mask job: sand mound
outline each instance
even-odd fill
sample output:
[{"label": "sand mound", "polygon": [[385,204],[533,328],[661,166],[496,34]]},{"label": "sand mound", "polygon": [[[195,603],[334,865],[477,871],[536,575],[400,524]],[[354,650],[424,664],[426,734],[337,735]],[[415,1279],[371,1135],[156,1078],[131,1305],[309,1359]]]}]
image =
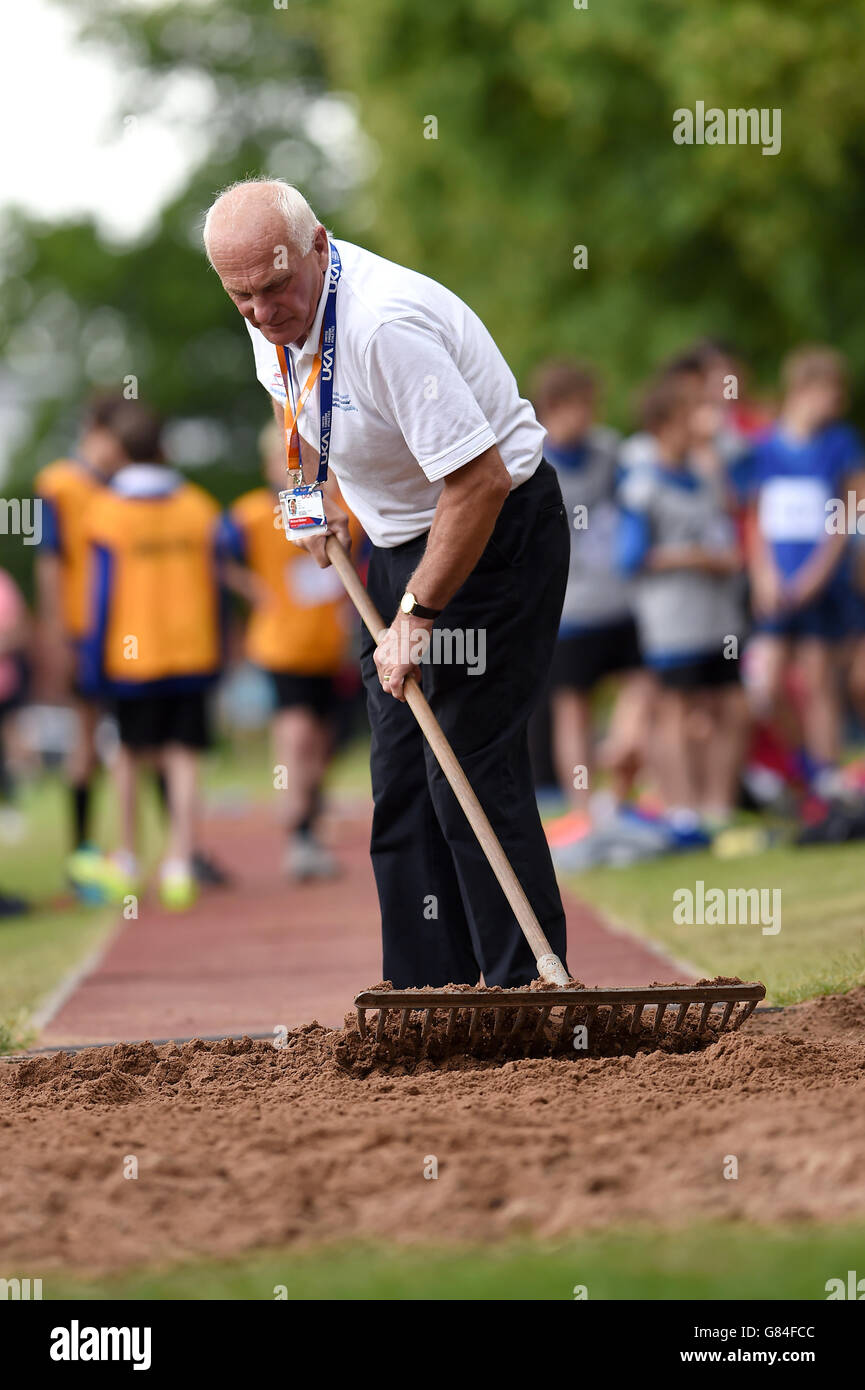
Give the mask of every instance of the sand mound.
[{"label": "sand mound", "polygon": [[[526,1058],[497,1063],[459,1059],[445,1070],[429,1064],[356,1074],[337,1060],[343,1036],[313,1024],[289,1034],[285,1048],[246,1039],[164,1046],[122,1045],[0,1064],[0,1242],[7,1267],[107,1269],[285,1243],[361,1237],[400,1240],[492,1240],[523,1232],[553,1235],[639,1221],[681,1224],[702,1218],[843,1220],[865,1215],[865,1032],[865,989],[761,1017],[696,1053],[649,1052],[606,1058]],[[738,1160],[738,1179],[724,1178],[731,1154]]]}]

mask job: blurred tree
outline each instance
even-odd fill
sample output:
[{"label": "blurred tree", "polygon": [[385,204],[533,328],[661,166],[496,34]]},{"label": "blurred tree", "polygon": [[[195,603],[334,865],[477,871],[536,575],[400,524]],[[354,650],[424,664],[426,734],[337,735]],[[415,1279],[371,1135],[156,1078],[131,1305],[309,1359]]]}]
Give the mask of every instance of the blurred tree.
[{"label": "blurred tree", "polygon": [[[688,0],[588,0],[584,8],[560,0],[441,0],[426,6],[401,0],[366,0],[360,24],[354,0],[331,0],[315,8],[322,47],[333,83],[357,94],[365,130],[379,145],[382,158],[361,202],[376,209],[372,233],[383,254],[423,270],[460,293],[482,316],[519,374],[548,352],[572,352],[598,362],[610,384],[614,410],[621,417],[631,388],[666,354],[707,332],[739,342],[763,382],[771,381],[780,355],[803,339],[828,339],[848,352],[861,379],[865,371],[865,319],[851,307],[865,301],[865,262],[858,241],[865,211],[865,83],[861,80],[861,0]],[[764,156],[756,146],[673,144],[673,112],[698,102],[722,108],[781,108],[783,140],[780,154]],[[574,268],[576,246],[587,247],[587,268]]]},{"label": "blurred tree", "polygon": [[[865,266],[857,240],[865,211],[865,89],[860,72],[861,0],[688,0],[588,0],[585,9],[561,0],[445,0],[426,6],[410,0],[352,0],[180,0],[147,8],[130,0],[58,0],[81,17],[83,37],[106,44],[129,75],[123,115],[157,109],[172,73],[189,73],[208,93],[191,133],[200,144],[187,185],[138,244],[109,246],[91,221],[51,227],[11,217],[0,289],[0,345],[23,390],[35,400],[33,425],[16,456],[21,487],[40,463],[70,447],[78,404],[90,388],[138,376],[141,395],[186,424],[174,439],[181,457],[213,461],[203,476],[224,496],[245,484],[265,403],[252,375],[245,334],[204,266],[199,240],[200,213],[215,189],[250,172],[270,171],[296,181],[335,230],[447,283],[481,314],[519,375],[544,354],[571,352],[596,361],[608,383],[612,415],[626,424],[630,391],[659,360],[700,333],[720,334],[739,344],[763,383],[772,381],[779,357],[801,339],[828,339],[848,351],[860,380],[865,376],[865,320],[853,307],[865,300]],[[782,152],[767,157],[755,146],[674,144],[673,112],[701,101],[709,108],[781,108]],[[353,99],[363,131],[351,123]],[[363,135],[378,149],[375,165]]]},{"label": "blurred tree", "polygon": [[[47,225],[12,209],[4,219],[0,273],[0,348],[3,395],[28,403],[30,419],[2,488],[6,496],[29,492],[33,473],[50,459],[73,449],[82,403],[95,388],[135,391],[172,420],[171,451],[183,463],[196,466],[196,477],[225,499],[236,494],[257,474],[256,434],[269,415],[266,396],[254,377],[247,333],[203,257],[200,231],[203,212],[219,187],[265,169],[301,182],[325,217],[337,209],[363,168],[364,146],[349,106],[330,97],[315,40],[293,31],[284,11],[249,0],[194,5],[185,0],[150,8],[119,0],[58,0],[81,18],[81,40],[102,45],[125,74],[123,108],[116,113],[115,139],[124,140],[135,120],[159,111],[178,72],[199,83],[200,97],[191,118],[174,117],[178,138],[191,151],[188,183],[134,243],[113,243],[93,219]],[[1,561],[23,575],[32,560],[32,548],[14,547],[0,535]]]}]

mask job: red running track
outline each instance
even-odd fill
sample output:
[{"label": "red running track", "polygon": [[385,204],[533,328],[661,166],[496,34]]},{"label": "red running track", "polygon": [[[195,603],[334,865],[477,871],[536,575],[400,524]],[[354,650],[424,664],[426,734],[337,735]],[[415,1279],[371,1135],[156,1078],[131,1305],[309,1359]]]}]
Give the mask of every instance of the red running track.
[{"label": "red running track", "polygon": [[[235,1034],[268,1034],[281,1025],[291,1028],[315,1020],[330,1026],[340,1025],[355,993],[381,979],[378,906],[368,852],[370,805],[364,800],[335,807],[326,821],[325,832],[345,871],[338,881],[293,887],[280,876],[281,839],[273,815],[260,807],[236,817],[210,818],[206,828],[206,846],[236,878],[234,887],[208,891],[187,914],[166,913],[157,902],[142,898],[139,919],[122,923],[95,967],[75,986],[41,1031],[40,1045]],[[688,981],[680,966],[628,934],[608,927],[587,905],[566,894],[570,963],[577,976],[590,985],[643,985],[657,979]]]}]

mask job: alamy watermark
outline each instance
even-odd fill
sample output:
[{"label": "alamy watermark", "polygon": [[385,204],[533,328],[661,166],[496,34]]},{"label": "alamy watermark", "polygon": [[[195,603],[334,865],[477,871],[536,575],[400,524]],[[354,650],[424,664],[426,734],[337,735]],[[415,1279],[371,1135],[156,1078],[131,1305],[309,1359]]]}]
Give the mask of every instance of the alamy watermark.
[{"label": "alamy watermark", "polygon": [[12,535],[21,536],[25,545],[40,545],[42,538],[42,500],[38,498],[0,498],[0,535]]},{"label": "alamy watermark", "polygon": [[782,136],[782,113],[780,108],[741,108],[724,110],[720,108],[711,107],[707,110],[703,101],[696,101],[694,112],[687,108],[677,108],[673,114],[673,141],[677,144],[695,144],[762,145],[762,155],[774,156],[780,152]]},{"label": "alamy watermark", "polygon": [[865,497],[859,498],[856,492],[849,490],[845,499],[841,498],[828,498],[825,503],[825,530],[828,535],[856,535],[865,536]]},{"label": "alamy watermark", "polygon": [[[401,626],[399,633],[399,662],[404,665],[464,665],[468,676],[483,675],[486,669],[486,629],[434,628],[429,632],[421,628],[410,629]],[[383,641],[388,634],[386,630],[379,635],[379,642]]]},{"label": "alamy watermark", "polygon": [[680,887],[673,892],[673,922],[678,925],[761,925],[763,935],[776,935],[781,929],[781,889],[707,888],[703,880],[697,880],[693,889]]}]

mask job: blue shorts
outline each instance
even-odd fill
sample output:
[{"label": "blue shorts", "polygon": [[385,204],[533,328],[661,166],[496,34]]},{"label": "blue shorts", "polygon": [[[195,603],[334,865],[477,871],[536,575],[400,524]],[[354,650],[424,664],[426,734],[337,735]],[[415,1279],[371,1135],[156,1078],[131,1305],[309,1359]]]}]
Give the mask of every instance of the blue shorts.
[{"label": "blue shorts", "polygon": [[850,610],[847,592],[833,588],[824,592],[811,602],[790,612],[771,618],[758,620],[754,629],[754,633],[775,636],[788,640],[818,639],[827,642],[836,642],[842,640],[850,630]]},{"label": "blue shorts", "polygon": [[848,597],[848,633],[852,636],[865,636],[865,594],[857,590],[851,590]]}]

